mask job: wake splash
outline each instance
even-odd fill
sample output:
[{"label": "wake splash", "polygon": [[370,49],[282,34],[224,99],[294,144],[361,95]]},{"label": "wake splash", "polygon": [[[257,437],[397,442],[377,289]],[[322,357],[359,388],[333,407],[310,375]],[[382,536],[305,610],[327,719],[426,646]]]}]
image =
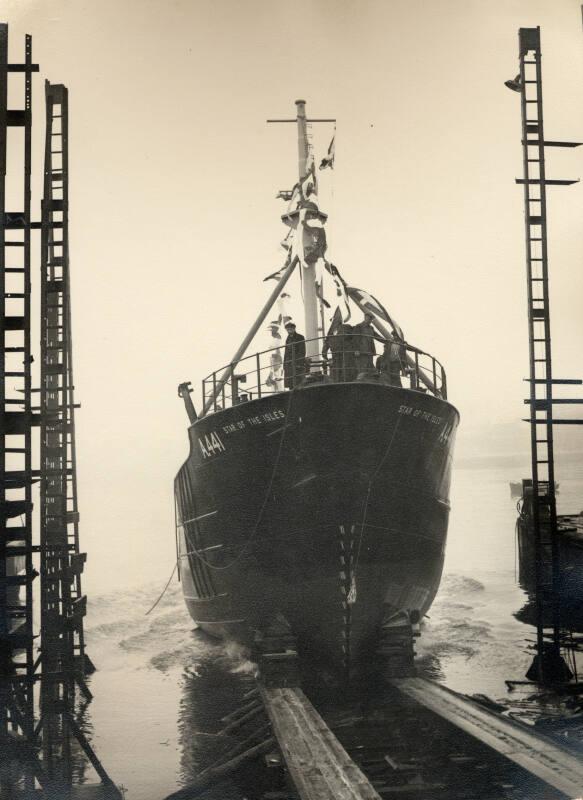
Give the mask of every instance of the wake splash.
[{"label": "wake splash", "polygon": [[89,651],[98,652],[109,667],[129,669],[153,668],[163,672],[183,665],[200,654],[202,648],[193,632],[193,624],[184,605],[180,586],[176,584],[169,588],[161,602],[151,614],[146,617],[146,611],[152,606],[152,599],[159,590],[158,586],[149,585],[89,598],[87,624],[85,630]]},{"label": "wake splash", "polygon": [[152,669],[165,673],[175,670],[187,671],[196,677],[206,670],[200,665],[213,664],[234,675],[255,676],[257,665],[251,660],[249,649],[235,642],[226,642],[213,638],[199,630],[188,614],[179,584],[175,583],[169,587],[161,601],[151,613],[146,615],[159,591],[159,586],[152,584],[89,598],[87,623],[85,628],[88,652],[94,653],[105,668],[137,670]]}]

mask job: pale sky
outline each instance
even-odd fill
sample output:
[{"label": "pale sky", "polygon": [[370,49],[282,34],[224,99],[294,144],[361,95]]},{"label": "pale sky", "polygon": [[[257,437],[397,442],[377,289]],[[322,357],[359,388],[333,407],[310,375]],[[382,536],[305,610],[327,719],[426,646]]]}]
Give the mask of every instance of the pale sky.
[{"label": "pale sky", "polygon": [[[280,188],[291,188],[297,176],[294,126],[267,126],[266,118],[294,116],[296,98],[306,99],[308,115],[337,118],[336,166],[324,175],[329,254],[348,282],[374,293],[395,314],[409,341],[434,354],[446,366],[450,400],[461,411],[460,453],[488,447],[488,427],[521,419],[527,369],[526,295],[522,188],[513,181],[522,174],[519,97],[502,84],[518,72],[518,28],[541,25],[546,138],[583,141],[583,35],[579,0],[298,0],[190,0],[20,0],[3,4],[13,62],[22,60],[25,32],[33,35],[33,56],[42,68],[35,80],[35,172],[40,186],[44,129],[43,79],[65,83],[70,89],[70,204],[75,376],[80,411],[77,420],[82,538],[90,554],[87,587],[114,588],[121,581],[166,580],[174,563],[173,477],[187,454],[187,420],[176,384],[191,379],[200,408],[200,378],[229,361],[271,288],[261,280],[283,264]],[[582,188],[549,188],[549,242],[554,366],[557,377],[583,377],[583,271]],[[548,177],[583,176],[583,150],[548,151]],[[332,129],[322,126],[316,133],[317,158],[324,155]]]}]

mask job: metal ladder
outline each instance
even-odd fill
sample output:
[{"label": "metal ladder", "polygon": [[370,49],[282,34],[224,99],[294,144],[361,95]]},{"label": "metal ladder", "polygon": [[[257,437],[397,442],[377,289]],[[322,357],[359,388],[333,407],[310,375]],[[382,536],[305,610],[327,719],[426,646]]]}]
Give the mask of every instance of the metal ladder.
[{"label": "metal ladder", "polygon": [[[552,368],[549,293],[547,231],[546,186],[570,186],[578,181],[546,178],[545,149],[549,147],[575,148],[579,143],[544,140],[540,32],[539,27],[519,29],[519,52],[520,74],[518,82],[510,81],[507,85],[521,93],[523,164],[523,177],[515,181],[524,188],[530,374],[528,380],[530,387],[529,398],[524,401],[530,409],[532,479],[531,514],[535,547],[536,598],[537,616],[537,656],[529,674],[546,683],[563,680],[568,672],[560,654],[564,635],[561,625],[560,602],[560,571],[555,484],[553,438],[553,426],[557,424],[583,424],[583,420],[553,418],[554,404],[582,403],[579,399],[553,398],[553,386],[560,384],[582,384],[581,380],[552,378]],[[549,627],[544,610],[551,606],[552,628],[547,637],[545,629]]]},{"label": "metal ladder", "polygon": [[46,131],[41,243],[41,383],[40,387],[41,433],[40,549],[41,557],[41,652],[42,675],[40,703],[43,766],[52,785],[65,790],[73,781],[72,741],[76,739],[113,797],[118,793],[75,720],[76,686],[89,701],[91,696],[83,676],[94,669],[85,652],[83,621],[86,611],[86,597],[82,594],[81,577],[87,555],[79,550],[79,515],[77,497],[71,316],[70,301],[68,235],[68,90],[61,84],[45,83],[46,105]]},{"label": "metal ladder", "polygon": [[[32,64],[32,43],[30,35],[25,37],[25,63],[8,64],[8,26],[0,23],[0,268],[2,300],[0,304],[0,323],[3,338],[0,381],[0,400],[3,415],[0,454],[1,529],[0,538],[0,750],[10,758],[18,758],[34,738],[34,693],[35,671],[33,625],[33,581],[38,574],[33,567],[32,516],[32,484],[34,479],[32,465],[32,427],[39,422],[31,406],[31,288],[30,271],[31,249],[31,130],[32,74],[39,67]],[[23,107],[15,110],[8,109],[9,77],[15,73],[24,73],[24,90]],[[15,162],[22,160],[19,183],[6,184],[7,164]],[[22,130],[23,156],[14,153],[17,130],[8,137],[9,128]],[[33,771],[25,772],[25,789],[34,788]],[[6,777],[0,774],[0,790],[4,788]]]}]

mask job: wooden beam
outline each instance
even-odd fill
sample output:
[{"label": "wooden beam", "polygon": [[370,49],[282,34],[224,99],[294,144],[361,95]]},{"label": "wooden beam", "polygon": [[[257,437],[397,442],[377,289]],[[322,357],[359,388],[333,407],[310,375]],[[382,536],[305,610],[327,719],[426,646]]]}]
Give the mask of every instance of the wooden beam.
[{"label": "wooden beam", "polygon": [[583,763],[579,757],[556,744],[542,735],[536,734],[518,723],[490,711],[441,685],[421,678],[394,679],[390,682],[404,694],[412,698],[443,718],[509,759],[530,773],[571,798],[580,797],[583,784]]}]

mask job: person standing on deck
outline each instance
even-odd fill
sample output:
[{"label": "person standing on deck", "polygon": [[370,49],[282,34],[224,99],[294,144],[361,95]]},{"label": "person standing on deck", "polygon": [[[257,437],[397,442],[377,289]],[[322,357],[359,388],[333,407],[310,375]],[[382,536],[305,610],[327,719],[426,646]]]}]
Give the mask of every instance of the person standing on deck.
[{"label": "person standing on deck", "polygon": [[267,328],[270,335],[270,345],[271,349],[269,354],[270,362],[270,371],[266,381],[266,386],[277,393],[283,389],[283,361],[280,346],[282,343],[282,338],[279,332],[279,321],[272,321]]},{"label": "person standing on deck", "polygon": [[405,349],[403,344],[399,340],[393,339],[385,342],[383,354],[377,359],[376,366],[379,371],[388,375],[390,385],[395,386],[402,387],[401,374],[404,368],[405,354]]},{"label": "person standing on deck", "polygon": [[306,372],[306,353],[305,340],[304,336],[296,332],[296,325],[290,320],[284,325],[288,334],[285,342],[284,359],[284,384],[286,388],[291,389],[298,385],[305,376]]},{"label": "person standing on deck", "polygon": [[372,326],[372,321],[374,317],[371,313],[365,312],[363,321],[353,327],[354,342],[354,352],[356,359],[356,364],[358,372],[362,372],[374,369],[373,359],[376,351],[374,342],[375,332]]},{"label": "person standing on deck", "polygon": [[354,349],[352,331],[352,326],[345,324],[339,324],[334,333],[329,332],[325,340],[322,352],[322,357],[326,362],[328,359],[328,353],[331,353],[331,363],[330,376],[334,382],[343,382],[355,379],[354,356]]}]

